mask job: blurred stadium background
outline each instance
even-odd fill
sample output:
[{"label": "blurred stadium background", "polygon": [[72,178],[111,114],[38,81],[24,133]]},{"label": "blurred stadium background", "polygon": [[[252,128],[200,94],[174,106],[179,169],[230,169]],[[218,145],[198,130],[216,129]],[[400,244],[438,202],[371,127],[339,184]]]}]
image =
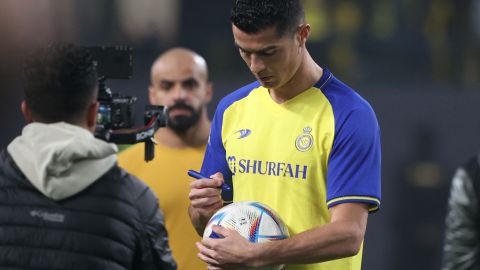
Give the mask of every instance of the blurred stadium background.
[{"label": "blurred stadium background", "polygon": [[[365,244],[364,269],[439,269],[440,264],[446,202],[450,180],[456,167],[480,149],[480,0],[362,0],[305,0],[307,19],[312,26],[312,35],[308,45],[309,50],[320,65],[328,68],[339,78],[351,86],[368,99],[376,111],[382,130],[383,156],[382,179],[383,197],[381,211],[370,217]],[[0,147],[4,147],[19,133],[24,124],[20,110],[22,95],[21,67],[25,55],[37,46],[57,41],[64,41],[82,45],[128,45],[134,47],[134,75],[131,80],[107,82],[113,91],[138,97],[138,124],[146,99],[150,64],[159,53],[172,46],[186,46],[204,55],[209,64],[211,77],[215,87],[215,98],[210,107],[211,116],[220,97],[253,79],[234,47],[228,18],[231,1],[221,0],[196,1],[192,0],[100,0],[1,0],[0,5]]]}]

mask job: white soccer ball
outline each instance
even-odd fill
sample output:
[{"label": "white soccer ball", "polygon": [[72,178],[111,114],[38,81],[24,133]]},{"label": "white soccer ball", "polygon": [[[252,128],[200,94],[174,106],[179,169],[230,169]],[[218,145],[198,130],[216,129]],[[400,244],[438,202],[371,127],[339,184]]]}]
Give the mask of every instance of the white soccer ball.
[{"label": "white soccer ball", "polygon": [[[218,210],[211,218],[207,224],[203,234],[203,238],[222,238],[212,230],[212,225],[218,225],[228,229],[232,229],[237,231],[241,235],[252,243],[259,243],[284,239],[290,237],[286,226],[277,213],[272,209],[258,202],[248,201],[244,202],[234,202]],[[279,270],[284,268],[284,265],[277,265],[261,268],[255,268],[253,269],[274,270]],[[243,269],[247,270],[248,268]]]}]

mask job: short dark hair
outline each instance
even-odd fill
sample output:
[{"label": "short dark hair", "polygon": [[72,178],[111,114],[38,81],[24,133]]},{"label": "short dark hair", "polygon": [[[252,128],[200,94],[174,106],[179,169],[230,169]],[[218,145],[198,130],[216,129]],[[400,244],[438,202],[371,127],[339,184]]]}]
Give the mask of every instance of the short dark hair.
[{"label": "short dark hair", "polygon": [[93,59],[88,49],[70,44],[56,44],[36,50],[27,61],[24,69],[25,83],[24,89],[25,95],[25,100],[32,113],[36,121],[50,123],[62,121],[69,122],[73,122],[78,121],[87,110],[89,105],[97,98],[97,74]]},{"label": "short dark hair", "polygon": [[277,27],[277,36],[283,36],[288,31],[294,32],[304,19],[304,10],[300,0],[235,0],[234,6],[231,10],[230,19],[233,24],[241,30],[250,34],[256,33],[267,28],[275,26]]}]

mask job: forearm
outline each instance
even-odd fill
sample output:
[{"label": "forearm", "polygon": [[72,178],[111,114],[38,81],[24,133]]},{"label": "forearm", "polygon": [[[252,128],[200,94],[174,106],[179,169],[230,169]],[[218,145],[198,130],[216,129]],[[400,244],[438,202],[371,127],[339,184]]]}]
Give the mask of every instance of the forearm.
[{"label": "forearm", "polygon": [[204,229],[210,218],[215,212],[223,206],[223,201],[221,197],[221,192],[219,188],[224,182],[223,177],[221,173],[217,173],[210,179],[206,179],[206,178],[193,181],[190,185],[191,189],[189,195],[190,205],[188,209],[189,214],[192,224],[199,235],[202,236]]},{"label": "forearm", "polygon": [[195,229],[198,235],[202,236],[205,228],[210,218],[209,216],[204,216],[199,213],[199,211],[198,211],[190,205],[188,210],[191,222]]},{"label": "forearm", "polygon": [[364,235],[365,228],[348,222],[339,221],[315,228],[281,241],[275,241],[258,245],[256,251],[251,253],[255,256],[253,264],[259,266],[275,264],[297,264],[316,263],[355,255],[359,252]]}]

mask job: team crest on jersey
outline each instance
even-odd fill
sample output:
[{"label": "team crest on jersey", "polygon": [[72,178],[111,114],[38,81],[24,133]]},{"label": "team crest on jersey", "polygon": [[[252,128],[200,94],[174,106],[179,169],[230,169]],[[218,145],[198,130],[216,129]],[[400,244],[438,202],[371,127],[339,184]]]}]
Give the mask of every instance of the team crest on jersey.
[{"label": "team crest on jersey", "polygon": [[302,152],[308,151],[312,146],[313,144],[313,137],[310,133],[312,130],[313,129],[309,127],[305,127],[304,129],[303,127],[303,134],[300,135],[296,138],[295,145],[298,150]]}]

